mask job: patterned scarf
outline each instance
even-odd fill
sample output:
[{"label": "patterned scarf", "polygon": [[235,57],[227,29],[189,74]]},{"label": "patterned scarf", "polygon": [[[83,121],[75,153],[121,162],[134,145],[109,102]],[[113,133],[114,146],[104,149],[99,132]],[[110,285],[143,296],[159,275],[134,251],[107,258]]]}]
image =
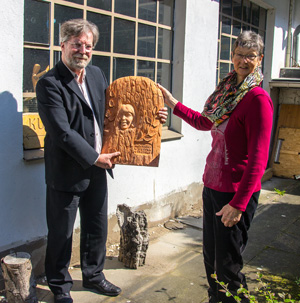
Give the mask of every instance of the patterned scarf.
[{"label": "patterned scarf", "polygon": [[236,86],[237,73],[234,70],[227,75],[219,84],[215,90],[210,96],[205,103],[203,112],[201,114],[206,117],[211,121],[217,126],[224,122],[227,118],[228,119],[235,108],[245,95],[248,92],[255,87],[259,86],[263,79],[263,75],[259,66],[257,66],[252,73],[249,74],[240,85]]}]

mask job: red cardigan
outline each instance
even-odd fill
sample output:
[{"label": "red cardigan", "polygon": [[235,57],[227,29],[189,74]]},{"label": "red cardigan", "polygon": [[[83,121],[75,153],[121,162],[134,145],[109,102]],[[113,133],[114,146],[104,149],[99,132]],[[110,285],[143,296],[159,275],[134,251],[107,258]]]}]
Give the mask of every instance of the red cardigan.
[{"label": "red cardigan", "polygon": [[207,157],[203,180],[205,186],[221,192],[235,192],[234,197],[229,204],[234,208],[244,211],[252,194],[261,189],[261,180],[267,164],[272,126],[273,106],[272,100],[266,91],[259,87],[256,87],[246,94],[234,110],[228,120],[224,122],[216,128],[210,120],[199,113],[189,108],[178,102],[174,109],[174,113],[196,129],[206,131],[210,130],[212,135],[212,149]]}]

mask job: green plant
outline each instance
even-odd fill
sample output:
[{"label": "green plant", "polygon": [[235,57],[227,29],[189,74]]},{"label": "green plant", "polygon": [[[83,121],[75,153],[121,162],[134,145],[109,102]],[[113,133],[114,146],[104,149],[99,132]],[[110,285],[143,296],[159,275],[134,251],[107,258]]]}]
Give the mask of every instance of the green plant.
[{"label": "green plant", "polygon": [[[259,284],[255,290],[260,297],[264,297],[266,303],[299,303],[299,301],[292,299],[291,295],[283,292],[276,294],[271,290],[268,283],[263,282],[261,273],[257,273],[257,280]],[[212,274],[211,277],[222,287],[221,291],[225,293],[227,297],[233,297],[236,302],[240,303],[242,299],[238,295],[242,295],[248,299],[250,303],[258,303],[258,299],[253,295],[251,294],[249,290],[244,288],[242,284],[237,291],[237,295],[233,295],[228,289],[228,285],[221,281],[219,281],[216,274]],[[300,278],[297,278],[296,283],[299,287],[300,282]]]},{"label": "green plant", "polygon": [[284,190],[282,191],[276,188],[274,188],[275,191],[278,195],[283,196],[284,195],[286,191]]}]

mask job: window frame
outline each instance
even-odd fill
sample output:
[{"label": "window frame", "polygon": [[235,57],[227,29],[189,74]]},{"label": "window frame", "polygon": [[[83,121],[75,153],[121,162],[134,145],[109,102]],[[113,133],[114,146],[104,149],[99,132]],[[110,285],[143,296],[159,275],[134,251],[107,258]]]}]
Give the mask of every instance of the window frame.
[{"label": "window frame", "polygon": [[[83,0],[83,4],[79,4],[61,0],[35,0],[36,2],[49,3],[49,44],[37,43],[24,41],[24,50],[28,49],[45,50],[49,52],[49,68],[51,69],[55,64],[55,60],[57,60],[57,55],[58,53],[60,58],[61,45],[55,45],[55,28],[54,26],[55,6],[59,5],[72,8],[79,9],[83,12],[83,19],[87,19],[88,12],[95,13],[111,17],[110,32],[110,51],[105,51],[93,50],[93,56],[99,56],[109,58],[109,75],[108,82],[112,83],[114,79],[114,60],[119,59],[130,59],[134,61],[134,76],[138,75],[138,70],[139,62],[154,62],[154,81],[157,82],[158,76],[158,65],[168,64],[170,73],[169,85],[168,89],[171,90],[173,77],[173,59],[174,27],[174,20],[175,4],[176,0],[173,1],[172,24],[170,25],[159,23],[160,15],[159,7],[160,1],[156,0],[156,22],[144,20],[139,18],[139,0],[136,0],[136,17],[132,17],[114,12],[115,4],[115,0],[112,0],[111,11],[95,8],[87,5],[87,0]],[[114,52],[114,24],[116,18],[133,22],[135,23],[135,29],[134,54],[132,55]],[[139,24],[155,27],[155,57],[138,56],[139,32]],[[159,37],[158,35],[160,30],[168,30],[171,34],[171,40],[170,44],[171,52],[171,57],[168,59],[158,58]],[[41,122],[37,112],[28,112],[27,114],[23,107],[23,115],[29,115],[30,117],[23,118],[23,137],[24,135],[24,127],[30,127],[33,129],[41,125]],[[23,91],[23,104],[25,99],[32,99],[36,104],[36,95],[34,91],[26,92]],[[40,147],[36,147],[36,152],[43,149],[42,139],[44,135],[40,133],[41,139],[39,136]],[[163,129],[163,133],[167,130],[171,129],[171,118],[169,118],[168,125],[164,125]],[[28,121],[31,117],[31,121],[35,121],[36,125],[33,122],[29,125],[24,125],[24,120]],[[24,155],[24,159],[31,160],[31,157]],[[24,143],[24,153],[32,149],[26,149]],[[23,80],[25,76],[23,73]]]},{"label": "window frame", "polygon": [[[241,0],[241,19],[234,16],[234,11],[233,0],[231,0],[231,10],[230,14],[224,13],[223,9],[223,5],[226,0],[220,0],[219,7],[219,24],[218,43],[218,47],[216,73],[216,85],[224,77],[220,77],[221,71],[221,64],[229,64],[229,71],[233,70],[233,65],[231,61],[231,54],[234,41],[237,39],[238,35],[242,32],[243,28],[248,29],[254,30],[260,34],[265,42],[267,25],[267,9],[254,1],[248,0]],[[258,26],[251,23],[253,10],[252,8],[254,4],[256,6],[259,8],[259,11],[263,10],[264,14],[264,21],[262,25],[259,21]],[[229,60],[221,59],[221,55],[222,47],[221,43],[222,37],[229,39]],[[222,33],[224,17],[230,20],[230,33]],[[244,3],[249,3],[250,7],[250,15],[248,21],[243,19],[244,17]],[[234,21],[239,22],[241,25],[239,33],[233,33],[234,27]]]}]

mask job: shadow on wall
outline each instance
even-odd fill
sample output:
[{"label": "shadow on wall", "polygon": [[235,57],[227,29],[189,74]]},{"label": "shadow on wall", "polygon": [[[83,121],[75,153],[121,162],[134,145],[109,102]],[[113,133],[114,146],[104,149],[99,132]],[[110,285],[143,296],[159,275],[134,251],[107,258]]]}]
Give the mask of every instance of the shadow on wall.
[{"label": "shadow on wall", "polygon": [[0,153],[1,156],[0,161],[3,162],[7,162],[8,158],[18,152],[22,153],[22,145],[18,146],[15,141],[20,142],[23,133],[19,131],[22,129],[22,113],[17,111],[17,101],[14,97],[10,92],[2,92],[0,95],[0,146],[1,146]]},{"label": "shadow on wall", "polygon": [[40,143],[43,142],[39,138],[37,134],[33,129],[26,125],[23,125],[23,145],[25,149],[34,149],[43,148],[43,145]]},{"label": "shadow on wall", "polygon": [[[22,112],[18,111],[17,101],[11,92],[5,91],[0,94],[0,201],[1,205],[0,218],[0,228],[1,232],[0,243],[0,259],[11,252],[20,251],[29,252],[32,256],[33,265],[37,273],[43,272],[43,262],[45,242],[46,226],[44,213],[45,209],[45,191],[43,173],[43,169],[40,163],[25,163],[23,159],[23,137]],[[0,273],[0,290],[3,285],[2,277]]]}]

